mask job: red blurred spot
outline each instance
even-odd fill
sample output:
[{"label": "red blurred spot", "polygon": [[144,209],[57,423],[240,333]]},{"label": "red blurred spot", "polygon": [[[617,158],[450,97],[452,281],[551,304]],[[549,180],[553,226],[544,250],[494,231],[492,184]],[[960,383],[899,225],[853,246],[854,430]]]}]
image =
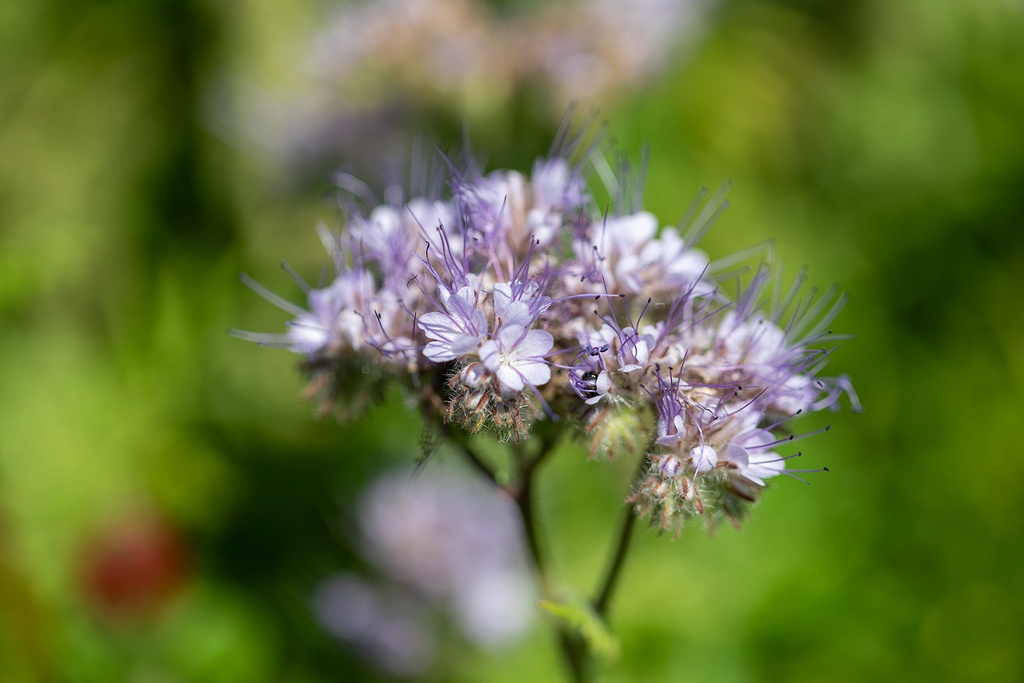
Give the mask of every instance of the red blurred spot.
[{"label": "red blurred spot", "polygon": [[187,553],[180,535],[169,523],[151,515],[144,514],[122,518],[95,533],[86,544],[82,557],[81,586],[86,599],[104,616],[119,617],[149,614],[156,611],[167,602],[184,582],[187,572]]}]

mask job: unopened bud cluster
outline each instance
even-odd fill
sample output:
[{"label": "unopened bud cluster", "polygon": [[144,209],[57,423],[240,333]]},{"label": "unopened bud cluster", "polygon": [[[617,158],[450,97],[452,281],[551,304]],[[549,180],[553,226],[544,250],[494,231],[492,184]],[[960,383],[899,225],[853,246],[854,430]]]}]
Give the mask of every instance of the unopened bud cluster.
[{"label": "unopened bud cluster", "polygon": [[530,174],[451,167],[444,195],[406,198],[392,188],[390,202],[351,208],[341,235],[322,232],[337,275],[325,288],[308,289],[308,308],[292,307],[252,282],[252,286],[294,314],[286,335],[242,335],[305,355],[312,391],[331,405],[361,402],[386,381],[400,381],[417,400],[430,420],[459,422],[469,433],[491,427],[504,439],[525,439],[534,420],[556,421],[589,439],[592,455],[646,454],[648,468],[628,500],[664,529],[676,529],[690,516],[738,521],[771,477],[785,473],[791,435],[785,424],[794,415],[837,406],[840,393],[853,392],[845,378],[819,378],[835,337],[827,327],[844,302],[836,290],[803,292],[802,276],[786,288],[769,262],[727,274],[694,245],[724,209],[721,193],[702,205],[698,200],[678,227],[664,227],[630,195],[631,178],[605,176],[606,187],[620,205],[609,209],[593,199],[584,177],[587,167],[577,143],[536,162]]}]

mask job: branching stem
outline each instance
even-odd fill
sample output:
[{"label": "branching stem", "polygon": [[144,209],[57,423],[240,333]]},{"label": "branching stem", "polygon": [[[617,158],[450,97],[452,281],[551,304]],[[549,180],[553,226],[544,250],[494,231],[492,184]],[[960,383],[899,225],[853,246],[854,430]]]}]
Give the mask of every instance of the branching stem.
[{"label": "branching stem", "polygon": [[[534,500],[536,477],[541,465],[548,460],[559,440],[559,432],[555,429],[538,430],[532,440],[513,443],[512,451],[513,463],[517,476],[513,484],[502,485],[496,472],[476,451],[463,430],[442,426],[444,435],[462,454],[472,466],[513,499],[521,517],[527,547],[543,593],[549,597],[553,593],[548,562],[541,538]],[[606,618],[614,591],[619,581],[629,548],[637,515],[631,507],[626,512],[602,582],[593,603],[594,610],[601,618]],[[558,638],[562,657],[571,680],[575,683],[585,683],[592,678],[592,669],[584,645],[579,636],[564,626],[558,626]],[[646,456],[641,456],[637,477],[642,476],[646,465]]]}]

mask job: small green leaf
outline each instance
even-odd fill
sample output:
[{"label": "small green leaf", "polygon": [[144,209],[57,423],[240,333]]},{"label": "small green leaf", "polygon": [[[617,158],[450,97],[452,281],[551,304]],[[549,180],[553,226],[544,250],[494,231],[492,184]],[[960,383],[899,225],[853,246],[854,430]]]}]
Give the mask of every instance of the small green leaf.
[{"label": "small green leaf", "polygon": [[615,661],[620,655],[620,645],[617,637],[612,633],[604,619],[596,613],[591,605],[583,599],[573,599],[566,602],[543,600],[538,602],[539,607],[579,633],[591,653],[606,661]]}]

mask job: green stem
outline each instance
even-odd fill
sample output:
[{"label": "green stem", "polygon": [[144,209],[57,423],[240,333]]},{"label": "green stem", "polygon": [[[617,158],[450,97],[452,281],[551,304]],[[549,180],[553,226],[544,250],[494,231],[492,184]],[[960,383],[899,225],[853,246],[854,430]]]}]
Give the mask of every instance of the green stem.
[{"label": "green stem", "polygon": [[595,612],[603,618],[607,618],[611,598],[617,585],[627,554],[636,520],[636,514],[631,506],[625,512],[618,539],[614,552],[597,597],[593,603]]},{"label": "green stem", "polygon": [[462,454],[473,467],[500,489],[504,489],[499,480],[497,474],[472,447],[468,440],[468,435],[461,429],[457,427],[453,429],[446,424],[441,427],[442,435],[448,439],[450,443],[457,447]]},{"label": "green stem", "polygon": [[513,492],[513,498],[519,510],[524,527],[524,531],[531,558],[540,575],[544,591],[548,591],[546,571],[546,563],[540,543],[539,536],[539,531],[534,510],[533,496],[534,474],[536,467],[536,461],[529,461],[521,453],[517,453],[517,459],[520,465],[519,470],[519,488]]},{"label": "green stem", "polygon": [[[466,433],[457,427],[452,428],[445,424],[441,429],[444,436],[456,447],[472,466],[512,498],[516,505],[521,518],[527,547],[539,581],[542,593],[549,596],[553,593],[546,554],[542,545],[534,500],[534,489],[537,473],[541,465],[547,461],[558,441],[559,433],[557,429],[538,429],[533,440],[538,444],[533,453],[528,452],[527,443],[517,442],[513,447],[513,457],[518,476],[515,485],[502,485],[496,473],[473,448]],[[571,681],[575,683],[586,683],[591,678],[584,646],[579,637],[565,626],[557,626],[557,633],[561,654]]]},{"label": "green stem", "polygon": [[[544,594],[551,595],[552,590],[548,567],[540,541],[539,527],[536,519],[533,492],[536,473],[539,467],[552,452],[557,441],[557,436],[549,432],[541,436],[537,452],[531,457],[524,450],[521,443],[515,449],[515,456],[519,469],[519,488],[514,493],[513,497],[521,516],[528,548]],[[572,681],[576,683],[585,683],[589,678],[586,665],[584,648],[576,635],[564,627],[558,626],[558,637],[562,658]]]},{"label": "green stem", "polygon": [[[616,544],[613,552],[601,586],[593,603],[596,613],[606,620],[610,607],[610,602],[621,575],[632,537],[637,517],[636,513],[632,506],[628,506],[625,512]],[[648,460],[645,454],[640,460],[631,485],[635,484],[644,474],[648,465]]]}]

